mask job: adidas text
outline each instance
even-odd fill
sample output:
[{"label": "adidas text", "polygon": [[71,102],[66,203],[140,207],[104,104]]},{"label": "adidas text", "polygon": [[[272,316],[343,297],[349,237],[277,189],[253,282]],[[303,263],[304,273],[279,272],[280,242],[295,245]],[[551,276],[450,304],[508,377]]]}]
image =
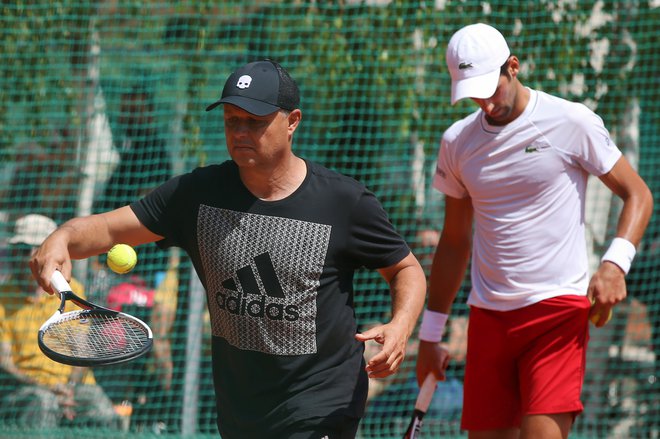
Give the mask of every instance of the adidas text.
[{"label": "adidas text", "polygon": [[281,320],[294,321],[298,320],[300,316],[300,312],[297,305],[287,305],[276,303],[266,303],[266,296],[262,295],[251,300],[247,295],[237,296],[232,296],[219,292],[215,294],[217,303],[220,308],[232,314],[257,318],[261,318],[266,317],[272,320]]}]

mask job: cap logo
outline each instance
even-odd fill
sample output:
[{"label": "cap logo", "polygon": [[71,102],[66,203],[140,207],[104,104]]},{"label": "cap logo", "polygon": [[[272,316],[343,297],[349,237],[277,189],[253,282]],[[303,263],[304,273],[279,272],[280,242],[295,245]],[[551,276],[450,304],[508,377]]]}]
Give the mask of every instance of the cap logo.
[{"label": "cap logo", "polygon": [[238,80],[236,87],[240,89],[246,89],[250,87],[252,81],[252,77],[248,75],[242,75]]},{"label": "cap logo", "polygon": [[461,62],[458,67],[460,71],[461,70],[469,69],[473,68],[473,67],[472,63]]}]

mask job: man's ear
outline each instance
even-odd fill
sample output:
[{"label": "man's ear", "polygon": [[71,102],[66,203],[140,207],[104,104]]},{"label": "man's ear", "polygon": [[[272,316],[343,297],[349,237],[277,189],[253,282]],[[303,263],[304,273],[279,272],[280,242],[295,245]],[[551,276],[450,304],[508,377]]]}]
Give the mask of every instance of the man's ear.
[{"label": "man's ear", "polygon": [[520,70],[520,64],[519,60],[516,55],[511,55],[508,61],[508,67],[507,65],[508,72],[511,77],[516,77]]},{"label": "man's ear", "polygon": [[290,112],[288,116],[288,124],[289,134],[293,134],[300,122],[302,118],[302,113],[300,109],[295,109]]}]

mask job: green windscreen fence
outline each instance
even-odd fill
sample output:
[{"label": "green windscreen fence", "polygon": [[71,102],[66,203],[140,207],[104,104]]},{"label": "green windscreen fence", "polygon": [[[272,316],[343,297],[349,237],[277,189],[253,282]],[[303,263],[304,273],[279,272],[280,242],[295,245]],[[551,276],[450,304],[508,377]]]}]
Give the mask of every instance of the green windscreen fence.
[{"label": "green windscreen fence", "polygon": [[[450,78],[443,59],[449,37],[461,26],[481,21],[499,27],[521,62],[520,78],[525,85],[585,104],[601,116],[619,147],[649,185],[658,204],[660,189],[660,1],[472,1],[319,0],[185,1],[14,1],[1,3],[0,58],[0,252],[3,357],[0,375],[0,437],[217,437],[213,388],[210,372],[210,333],[204,293],[187,256],[177,250],[163,251],[152,245],[137,247],[139,263],[130,274],[119,276],[107,271],[103,256],[75,262],[74,273],[88,298],[126,310],[151,322],[157,344],[146,358],[119,366],[85,371],[90,394],[72,408],[61,390],[72,370],[45,362],[36,346],[36,329],[55,308],[31,283],[26,259],[30,248],[9,244],[19,218],[29,214],[45,215],[57,222],[126,205],[173,175],[227,159],[221,111],[205,113],[205,107],[219,98],[225,78],[238,66],[263,57],[277,60],[288,69],[301,88],[303,120],[293,140],[296,153],[363,181],[377,196],[428,272],[443,218],[443,196],[430,188],[441,134],[455,121],[477,109],[469,100],[450,106]],[[592,328],[583,398],[585,410],[572,429],[572,438],[658,438],[660,419],[657,377],[660,282],[660,226],[656,209],[628,279],[628,295],[604,329]],[[467,437],[460,428],[469,281],[467,277],[452,312],[445,339],[453,357],[446,381],[440,384],[424,423],[423,437]],[[414,334],[409,343],[409,353],[397,376],[372,383],[366,415],[358,432],[361,438],[401,438],[416,398]],[[594,176],[589,184],[585,218],[592,272],[613,236],[621,204]],[[356,312],[361,328],[389,319],[390,301],[387,286],[375,272],[364,270],[355,277]],[[36,389],[24,383],[37,377],[45,385]]]}]

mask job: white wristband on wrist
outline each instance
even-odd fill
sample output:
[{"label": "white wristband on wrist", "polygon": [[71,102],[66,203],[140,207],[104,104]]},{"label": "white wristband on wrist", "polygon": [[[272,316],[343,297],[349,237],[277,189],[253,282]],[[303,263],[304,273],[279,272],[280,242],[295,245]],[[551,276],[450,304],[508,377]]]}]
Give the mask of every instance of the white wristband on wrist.
[{"label": "white wristband on wrist", "polygon": [[629,272],[631,265],[636,253],[636,248],[631,242],[623,238],[617,237],[613,239],[613,240],[610,246],[606,252],[601,258],[601,262],[605,261],[609,261],[617,265],[623,270],[626,275]]},{"label": "white wristband on wrist", "polygon": [[424,310],[422,321],[418,335],[419,339],[423,341],[439,343],[442,339],[442,337],[449,315],[447,314],[428,310]]}]

